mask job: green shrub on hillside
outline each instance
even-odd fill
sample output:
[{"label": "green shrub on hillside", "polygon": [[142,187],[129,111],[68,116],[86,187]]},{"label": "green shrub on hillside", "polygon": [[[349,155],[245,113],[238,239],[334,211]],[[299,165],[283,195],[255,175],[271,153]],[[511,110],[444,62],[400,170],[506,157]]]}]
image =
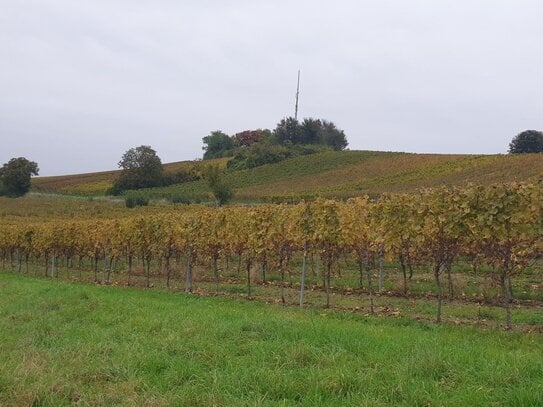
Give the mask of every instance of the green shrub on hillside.
[{"label": "green shrub on hillside", "polygon": [[172,195],[169,199],[172,203],[177,204],[183,204],[187,205],[192,203],[192,200],[186,195],[179,193]]},{"label": "green shrub on hillside", "polygon": [[217,205],[220,206],[224,205],[232,199],[234,195],[234,192],[229,184],[226,183],[222,174],[221,170],[216,166],[209,166],[206,170],[204,176],[213,195],[216,200]]},{"label": "green shrub on hillside", "polygon": [[149,198],[146,197],[142,195],[130,195],[125,197],[125,206],[128,208],[134,208],[137,206],[147,206],[149,203]]}]

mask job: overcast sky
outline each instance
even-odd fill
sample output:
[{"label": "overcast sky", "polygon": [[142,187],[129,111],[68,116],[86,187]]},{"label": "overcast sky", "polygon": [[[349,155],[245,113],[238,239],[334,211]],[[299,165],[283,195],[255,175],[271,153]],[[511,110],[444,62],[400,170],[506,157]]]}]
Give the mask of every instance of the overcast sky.
[{"label": "overcast sky", "polygon": [[450,0],[372,0],[303,1],[213,0],[186,1],[38,0],[3,0],[0,9],[0,162],[21,155],[38,162],[42,176],[113,169],[126,149],[144,144],[155,148],[164,163],[202,157],[202,138],[217,128],[231,134],[247,129],[272,128],[282,118],[293,114],[297,70],[301,68],[300,116],[330,119],[345,131],[352,149],[450,153],[505,153],[511,137],[525,129],[543,129],[543,3],[539,0]]}]

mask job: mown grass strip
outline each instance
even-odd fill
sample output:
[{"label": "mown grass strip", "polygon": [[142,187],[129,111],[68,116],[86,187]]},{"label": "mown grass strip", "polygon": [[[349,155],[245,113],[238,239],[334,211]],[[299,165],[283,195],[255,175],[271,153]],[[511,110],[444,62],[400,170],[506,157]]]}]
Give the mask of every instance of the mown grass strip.
[{"label": "mown grass strip", "polygon": [[221,298],[207,298],[153,291],[72,284],[1,274],[0,279],[0,404],[58,406],[80,403],[86,405],[308,405],[543,405],[543,341],[542,336],[427,324],[404,320],[384,320],[343,313],[289,309],[251,302],[242,302]]}]

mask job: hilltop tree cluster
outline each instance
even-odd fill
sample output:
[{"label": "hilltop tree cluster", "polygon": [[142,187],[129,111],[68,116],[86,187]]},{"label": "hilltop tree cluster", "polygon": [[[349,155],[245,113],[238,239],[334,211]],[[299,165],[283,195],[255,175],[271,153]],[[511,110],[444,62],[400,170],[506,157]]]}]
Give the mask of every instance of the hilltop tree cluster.
[{"label": "hilltop tree cluster", "polygon": [[348,144],[344,131],[340,129],[331,121],[307,118],[300,122],[296,118],[289,117],[281,120],[273,131],[266,129],[247,130],[230,136],[218,130],[203,138],[204,159],[227,157],[233,157],[228,164],[228,168],[233,169],[251,168],[265,164],[276,163],[288,158],[317,152],[328,149],[339,150],[345,149]]},{"label": "hilltop tree cluster", "polygon": [[306,118],[300,124],[296,119],[289,117],[280,121],[273,133],[279,144],[307,144],[311,145],[318,144],[327,146],[337,151],[345,149],[348,144],[344,131],[337,128],[333,122],[325,120]]}]

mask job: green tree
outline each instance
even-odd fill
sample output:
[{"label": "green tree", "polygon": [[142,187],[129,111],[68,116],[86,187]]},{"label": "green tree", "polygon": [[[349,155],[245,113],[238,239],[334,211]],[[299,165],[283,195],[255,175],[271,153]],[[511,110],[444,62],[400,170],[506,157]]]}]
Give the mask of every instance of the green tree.
[{"label": "green tree", "polygon": [[12,197],[17,197],[22,196],[30,190],[31,182],[31,175],[38,175],[39,169],[36,162],[30,161],[23,157],[18,158],[12,158],[0,168],[0,182],[2,186],[0,189],[6,195]]},{"label": "green tree", "polygon": [[309,118],[305,118],[302,122],[300,131],[301,135],[300,139],[302,144],[318,144],[320,141],[322,129],[322,124],[321,120]]},{"label": "green tree", "polygon": [[201,148],[204,150],[204,154],[203,159],[208,159],[224,157],[233,155],[234,141],[226,134],[219,130],[212,132],[207,136],[202,139],[205,145]]},{"label": "green tree", "polygon": [[163,169],[161,161],[155,150],[148,146],[143,145],[135,148],[132,148],[125,152],[118,164],[122,170],[120,176],[116,181],[113,188],[113,193],[119,193],[125,190],[132,189],[136,189],[160,186],[163,181]]},{"label": "green tree", "polygon": [[534,130],[527,130],[522,132],[513,138],[509,146],[509,153],[515,154],[522,153],[543,153],[543,132]]},{"label": "green tree", "polygon": [[321,139],[321,143],[331,147],[337,151],[342,150],[346,148],[348,144],[345,134],[343,130],[338,129],[334,123],[330,121],[322,120]]},{"label": "green tree", "polygon": [[283,118],[277,125],[274,131],[275,138],[279,144],[296,144],[300,143],[301,139],[301,127],[297,119],[291,117]]},{"label": "green tree", "polygon": [[289,117],[283,119],[278,123],[274,132],[275,138],[279,144],[320,144],[328,146],[336,150],[344,150],[348,144],[344,131],[337,128],[335,124],[331,121],[307,118],[300,124],[295,118]]},{"label": "green tree", "polygon": [[232,188],[225,182],[221,171],[218,166],[208,166],[205,171],[204,176],[210,188],[213,195],[216,200],[218,206],[222,206],[232,199],[234,194]]}]

